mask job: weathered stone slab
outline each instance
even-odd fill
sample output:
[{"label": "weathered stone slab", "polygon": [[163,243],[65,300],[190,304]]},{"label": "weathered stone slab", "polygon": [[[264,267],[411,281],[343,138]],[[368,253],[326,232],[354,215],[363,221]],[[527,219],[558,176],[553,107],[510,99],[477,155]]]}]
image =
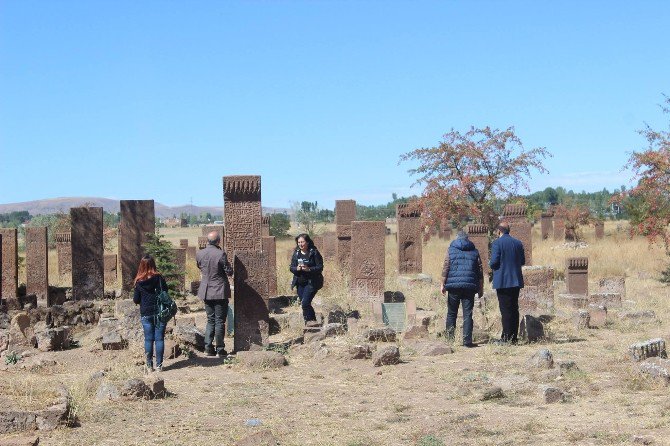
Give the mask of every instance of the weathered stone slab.
[{"label": "weathered stone slab", "polygon": [[268,264],[268,288],[269,296],[277,296],[277,273],[276,250],[276,238],[273,236],[264,236],[262,239],[263,252],[267,254]]},{"label": "weathered stone slab", "polygon": [[71,275],[72,269],[72,262],[71,239],[70,232],[65,232],[63,233],[56,233],[55,235],[58,264],[58,273],[60,276]]},{"label": "weathered stone slab", "polygon": [[536,312],[540,309],[551,310],[554,306],[554,293],[553,282],[555,273],[553,267],[539,266],[523,266],[522,271],[524,282],[524,288],[520,289],[519,300],[519,304],[520,312],[537,316]]},{"label": "weathered stone slab", "polygon": [[559,241],[564,241],[566,232],[565,223],[565,219],[562,217],[554,215],[553,220],[553,236],[554,240]]},{"label": "weathered stone slab", "polygon": [[629,347],[629,354],[632,360],[639,361],[652,357],[668,358],[667,357],[665,340],[661,338],[657,338],[634,344]]},{"label": "weathered stone slab", "polygon": [[589,313],[589,328],[600,328],[604,327],[607,322],[607,307],[602,305],[589,304],[587,308]]},{"label": "weathered stone slab", "polygon": [[337,264],[346,271],[349,267],[351,254],[351,225],[356,217],[356,204],[355,200],[336,200],[335,212],[336,234],[337,238],[336,255]]},{"label": "weathered stone slab", "polygon": [[569,294],[575,294],[588,295],[588,257],[574,257],[566,259],[566,270],[565,277],[567,292]]},{"label": "weathered stone slab", "polygon": [[489,247],[488,226],[484,224],[469,224],[466,228],[469,238],[473,243],[479,252],[485,276],[486,276],[490,273],[489,258],[490,260]]},{"label": "weathered stone slab", "polygon": [[186,253],[187,259],[195,259],[196,253],[196,247],[194,246],[188,246],[186,249]]},{"label": "weathered stone slab", "polygon": [[186,270],[186,249],[178,248],[173,248],[172,250],[174,258],[175,263],[179,269],[178,279],[180,283],[180,290],[185,290],[186,286],[185,282]]},{"label": "weathered stone slab", "polygon": [[599,280],[599,293],[615,293],[620,294],[621,298],[625,298],[626,294],[625,277],[619,276],[615,276],[611,277],[606,277]]},{"label": "weathered stone slab", "polygon": [[270,235],[270,217],[269,215],[267,216],[262,216],[261,221],[261,236],[264,237],[269,237]]},{"label": "weathered stone slab", "polygon": [[2,245],[1,249],[2,253],[2,275],[1,279],[2,283],[0,294],[4,299],[13,299],[17,297],[18,281],[18,244],[17,229],[13,228],[0,228],[0,236],[2,236]]},{"label": "weathered stone slab", "polygon": [[118,259],[117,254],[104,254],[104,280],[105,284],[113,284],[116,282],[118,275],[117,273],[118,269],[117,270]]},{"label": "weathered stone slab", "polygon": [[[654,357],[643,360],[639,365],[640,372],[660,381],[666,385],[670,384],[670,360],[657,357]],[[641,443],[644,444],[652,444],[650,443]]]},{"label": "weathered stone slab", "polygon": [[541,321],[537,318],[531,315],[525,315],[522,316],[520,323],[520,327],[519,331],[521,338],[529,342],[537,342],[543,340],[545,337],[544,327]]},{"label": "weathered stone slab", "polygon": [[104,264],[103,233],[103,209],[99,207],[79,207],[70,209],[71,227],[72,261],[72,292],[73,300],[93,300],[102,298],[104,294]]},{"label": "weathered stone slab", "polygon": [[621,294],[617,293],[595,293],[590,295],[588,299],[589,303],[594,305],[603,306],[607,308],[622,308],[622,299]]},{"label": "weathered stone slab", "polygon": [[398,228],[397,236],[398,246],[398,270],[399,274],[417,274],[422,272],[422,240],[423,228],[420,211],[415,203],[408,203],[396,205],[396,216]]},{"label": "weathered stone slab", "polygon": [[351,254],[351,289],[354,296],[361,298],[372,298],[382,300],[384,291],[385,277],[385,223],[381,221],[353,221],[351,225],[351,242],[357,247]]},{"label": "weathered stone slab", "polygon": [[251,350],[252,345],[264,346],[268,344],[269,330],[269,305],[268,279],[267,275],[268,267],[267,254],[262,252],[237,251],[234,257],[234,347],[235,351]]},{"label": "weathered stone slab", "polygon": [[569,308],[576,309],[585,309],[588,305],[588,299],[585,295],[565,294],[559,294],[558,298],[558,302],[562,305]]},{"label": "weathered stone slab", "polygon": [[338,239],[336,233],[332,232],[326,232],[321,236],[322,240],[321,245],[316,245],[322,255],[324,261],[331,261],[335,259],[337,255],[337,251]]},{"label": "weathered stone slab", "polygon": [[549,212],[541,213],[541,221],[540,219],[541,227],[541,234],[542,240],[546,240],[553,236],[553,220],[552,222],[553,213]]},{"label": "weathered stone slab", "polygon": [[184,249],[188,248],[188,239],[180,239],[179,242],[179,247]]},{"label": "weathered stone slab", "polygon": [[509,204],[504,207],[502,219],[510,224],[510,235],[522,242],[524,249],[525,261],[525,265],[532,265],[532,225],[527,219],[527,204]]},{"label": "weathered stone slab", "polygon": [[228,255],[232,256],[237,252],[247,251],[258,252],[262,251],[261,228],[261,219],[262,215],[261,204],[261,176],[223,176],[224,213],[225,231],[224,248]]},{"label": "weathered stone slab", "polygon": [[26,258],[26,293],[29,295],[36,295],[38,306],[49,306],[48,297],[48,256],[47,233],[47,227],[25,227],[25,234]]},{"label": "weathered stone slab", "polygon": [[595,237],[598,241],[604,238],[604,223],[603,221],[599,221],[594,224],[595,228]]},{"label": "weathered stone slab", "polygon": [[122,281],[122,290],[126,293],[132,292],[134,288],[134,279],[136,275],[140,261],[145,252],[143,245],[148,239],[146,234],[155,232],[155,225],[154,200],[120,200],[120,213],[118,250],[120,258]]}]

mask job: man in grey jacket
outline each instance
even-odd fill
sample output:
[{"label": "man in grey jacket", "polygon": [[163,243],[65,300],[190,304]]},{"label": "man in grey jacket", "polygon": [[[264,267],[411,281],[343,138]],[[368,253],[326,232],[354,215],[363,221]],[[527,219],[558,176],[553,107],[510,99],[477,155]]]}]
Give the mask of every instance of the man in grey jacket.
[{"label": "man in grey jacket", "polygon": [[[198,297],[203,300],[207,317],[207,323],[205,333],[205,355],[223,357],[227,356],[224,344],[224,326],[228,309],[228,301],[231,294],[229,281],[228,277],[233,275],[233,269],[229,262],[225,251],[219,247],[221,239],[218,231],[212,231],[207,235],[208,242],[207,246],[196,254],[197,265],[201,272],[201,281],[198,291]],[[215,340],[216,350],[213,346]]]}]

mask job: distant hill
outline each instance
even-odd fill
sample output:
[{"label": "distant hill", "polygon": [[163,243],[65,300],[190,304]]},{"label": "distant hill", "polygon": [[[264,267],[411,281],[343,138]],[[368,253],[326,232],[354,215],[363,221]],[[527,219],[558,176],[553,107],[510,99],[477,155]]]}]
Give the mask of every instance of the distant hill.
[{"label": "distant hill", "polygon": [[[118,213],[120,209],[120,201],[111,199],[96,197],[64,197],[62,198],[44,199],[18,203],[0,204],[0,213],[6,213],[18,211],[27,211],[32,215],[51,214],[61,212],[67,213],[71,207],[76,207],[84,205],[102,207],[106,212],[113,213]],[[182,213],[197,215],[208,212],[214,215],[223,215],[223,206],[198,206],[184,205],[171,207],[155,202],[155,213],[157,217],[162,218],[178,216]],[[273,208],[263,207],[263,213],[267,214],[281,212],[289,212],[289,210],[284,208]]]}]

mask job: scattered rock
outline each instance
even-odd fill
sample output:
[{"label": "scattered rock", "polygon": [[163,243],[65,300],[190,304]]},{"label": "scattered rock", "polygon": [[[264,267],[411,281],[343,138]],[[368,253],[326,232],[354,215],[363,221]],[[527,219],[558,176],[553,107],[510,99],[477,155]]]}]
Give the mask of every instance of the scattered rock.
[{"label": "scattered rock", "polygon": [[36,413],[36,425],[39,430],[52,430],[66,423],[68,418],[70,397],[68,392],[63,386],[59,390],[59,397],[52,405],[45,409],[41,410]]},{"label": "scattered rock", "polygon": [[607,307],[602,305],[589,304],[588,309],[589,315],[589,319],[588,328],[600,328],[604,327],[607,322]]},{"label": "scattered rock", "polygon": [[253,369],[272,369],[281,367],[287,365],[286,358],[280,353],[272,351],[242,351],[237,353],[236,357],[243,366]]},{"label": "scattered rock", "polygon": [[235,446],[278,446],[279,444],[278,440],[273,435],[270,430],[262,430],[246,437],[242,439],[235,443]]},{"label": "scattered rock", "polygon": [[18,436],[10,438],[0,439],[0,446],[39,446],[39,437],[34,435],[21,435],[23,436]]},{"label": "scattered rock", "polygon": [[489,389],[488,389],[483,392],[480,398],[481,401],[486,401],[496,399],[500,399],[505,397],[505,395],[501,387],[494,387]]},{"label": "scattered rock", "polygon": [[544,402],[549,404],[559,402],[563,402],[565,399],[565,393],[558,388],[549,386],[545,386],[542,390],[542,395]]},{"label": "scattered rock", "polygon": [[670,360],[657,357],[652,357],[645,360],[639,364],[639,368],[640,372],[660,381],[666,385],[670,385]]},{"label": "scattered rock", "polygon": [[656,320],[656,313],[652,310],[646,310],[644,311],[626,312],[620,313],[619,317],[623,320],[628,320],[640,322],[652,322]]},{"label": "scattered rock", "polygon": [[590,316],[589,311],[581,309],[576,311],[573,315],[573,324],[577,330],[588,329],[590,321]]},{"label": "scattered rock", "polygon": [[339,306],[335,306],[328,311],[327,320],[327,324],[337,323],[345,325],[347,321],[347,316],[343,309]]},{"label": "scattered rock", "polygon": [[363,338],[368,341],[373,342],[379,342],[377,341],[385,342],[395,342],[396,338],[396,332],[391,328],[385,327],[387,328],[371,328],[367,330],[363,333]]},{"label": "scattered rock", "polygon": [[644,445],[651,445],[655,444],[655,439],[653,438],[654,437],[637,435],[633,437],[632,442],[633,444]]},{"label": "scattered rock", "polygon": [[346,333],[346,328],[343,323],[333,322],[334,323],[329,323],[323,326],[322,331],[325,337],[332,337],[342,335]]},{"label": "scattered rock", "polygon": [[141,379],[136,378],[134,379],[130,379],[124,382],[119,392],[122,397],[129,399],[152,399],[152,394],[151,390],[147,384]]},{"label": "scattered rock", "polygon": [[540,349],[528,360],[528,364],[536,368],[544,369],[548,369],[553,368],[554,364],[553,357],[552,353],[547,349]]},{"label": "scattered rock", "polygon": [[326,337],[326,336],[325,332],[318,330],[320,331],[307,331],[307,329],[304,333],[303,338],[305,344],[307,344],[319,342],[323,341]]},{"label": "scattered rock", "polygon": [[407,328],[403,335],[403,339],[423,339],[428,338],[429,334],[428,327],[429,326],[421,324],[422,325],[414,325]]},{"label": "scattered rock", "polygon": [[384,303],[404,303],[405,301],[405,295],[400,291],[385,291],[384,294]]},{"label": "scattered rock", "polygon": [[62,350],[69,348],[70,344],[70,333],[68,327],[59,327],[57,328],[49,328],[43,331],[36,333],[36,338],[38,349],[45,352],[47,351]]},{"label": "scattered rock", "polygon": [[180,345],[171,339],[165,339],[164,355],[166,359],[175,359],[182,355],[182,351]]},{"label": "scattered rock", "polygon": [[545,337],[544,327],[540,319],[535,317],[531,315],[524,315],[521,320],[519,332],[521,337],[528,342],[537,342],[543,340]]},{"label": "scattered rock", "polygon": [[558,361],[558,365],[561,372],[572,372],[579,371],[579,367],[577,365],[575,361],[569,360],[561,360],[563,361]]},{"label": "scattered rock", "polygon": [[452,347],[443,343],[437,342],[433,342],[425,345],[419,352],[424,356],[439,356],[453,353],[454,351]]},{"label": "scattered rock", "polygon": [[399,350],[397,346],[386,346],[378,349],[372,354],[372,361],[374,366],[377,367],[384,365],[394,365],[400,363],[400,354]]},{"label": "scattered rock", "polygon": [[173,332],[173,336],[177,343],[187,345],[198,351],[203,352],[205,348],[204,335],[199,329],[193,326],[175,326]]},{"label": "scattered rock", "polygon": [[127,344],[124,340],[119,333],[115,332],[104,333],[102,340],[102,350],[121,350],[125,348]]},{"label": "scattered rock", "polygon": [[164,379],[156,375],[152,375],[147,378],[147,385],[150,389],[153,398],[164,398],[168,395],[165,386]]},{"label": "scattered rock", "polygon": [[366,359],[371,357],[372,351],[370,345],[364,344],[362,345],[354,345],[350,347],[348,351],[350,359]]}]

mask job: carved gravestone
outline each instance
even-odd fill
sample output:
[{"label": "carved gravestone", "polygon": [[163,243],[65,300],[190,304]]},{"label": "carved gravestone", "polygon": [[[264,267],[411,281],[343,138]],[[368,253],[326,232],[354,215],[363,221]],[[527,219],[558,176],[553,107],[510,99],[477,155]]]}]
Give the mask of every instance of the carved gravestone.
[{"label": "carved gravestone", "polygon": [[72,292],[73,300],[93,300],[102,298],[104,293],[104,266],[103,233],[103,209],[99,207],[78,207],[70,209],[72,257]]},{"label": "carved gravestone", "polygon": [[13,299],[17,297],[18,279],[18,244],[17,229],[13,228],[0,228],[0,235],[2,235],[2,283],[1,294],[4,299]]},{"label": "carved gravestone", "polygon": [[263,252],[267,254],[268,268],[268,291],[270,296],[277,296],[277,274],[276,251],[276,238],[273,236],[263,236],[262,239]]},{"label": "carved gravestone", "polygon": [[504,207],[502,219],[510,224],[510,235],[522,242],[524,249],[525,261],[525,265],[532,265],[532,224],[526,219],[527,209],[527,204],[509,204]]},{"label": "carved gravestone", "polygon": [[599,293],[615,293],[620,294],[621,297],[625,298],[626,292],[625,277],[621,276],[614,276],[610,277],[605,277],[599,280]]},{"label": "carved gravestone", "polygon": [[519,300],[519,309],[521,314],[527,314],[534,315],[544,312],[541,310],[551,310],[554,306],[554,290],[553,286],[554,276],[554,270],[552,267],[540,266],[525,266],[521,268],[524,281],[524,288],[520,289]]},{"label": "carved gravestone", "polygon": [[324,261],[331,261],[335,259],[337,254],[337,249],[338,239],[336,233],[332,232],[327,232],[322,235],[322,246],[317,245],[317,246],[323,257]]},{"label": "carved gravestone", "polygon": [[25,227],[25,234],[26,258],[26,294],[31,295],[36,295],[38,306],[48,306],[48,256],[47,233],[47,227]]},{"label": "carved gravestone", "polygon": [[198,237],[198,249],[202,249],[206,248],[208,241],[207,237],[205,236],[203,237]]},{"label": "carved gravestone", "polygon": [[422,231],[421,214],[415,203],[408,203],[396,205],[396,214],[398,229],[397,235],[398,247],[398,270],[399,274],[418,274],[422,272]]},{"label": "carved gravestone", "polygon": [[180,239],[179,243],[179,247],[185,249],[189,248],[188,247],[188,239]]},{"label": "carved gravestone", "polygon": [[335,212],[336,234],[337,238],[336,253],[336,259],[338,264],[342,269],[347,270],[349,266],[351,254],[351,225],[356,217],[356,204],[355,200],[336,200]]},{"label": "carved gravestone", "polygon": [[70,275],[72,271],[72,262],[71,239],[70,232],[65,232],[63,233],[56,233],[55,235],[58,264],[58,274],[61,276]]},{"label": "carved gravestone", "polygon": [[473,243],[479,252],[483,267],[484,275],[487,277],[490,271],[489,260],[489,249],[488,226],[484,224],[471,224],[466,227],[466,232],[468,233],[468,237]]},{"label": "carved gravestone", "polygon": [[270,236],[270,216],[262,216],[261,223],[261,236],[265,237]]},{"label": "carved gravestone", "polygon": [[250,350],[252,345],[263,346],[268,345],[269,329],[269,314],[268,305],[269,299],[267,269],[268,271],[267,254],[260,252],[237,251],[234,258],[234,351],[241,351]]},{"label": "carved gravestone", "polygon": [[195,259],[196,253],[196,247],[194,246],[188,246],[186,249],[186,254],[188,259]]},{"label": "carved gravestone", "polygon": [[180,284],[180,289],[181,291],[185,290],[185,285],[186,263],[186,249],[180,248],[173,248],[172,250],[175,264],[179,270],[179,273],[177,279]]},{"label": "carved gravestone", "polygon": [[546,240],[553,236],[553,221],[552,223],[553,214],[550,212],[546,212],[541,214],[541,234],[542,240]]},{"label": "carved gravestone", "polygon": [[117,271],[117,267],[118,259],[117,254],[104,254],[104,281],[106,285],[108,284],[110,285],[115,283],[118,275]]},{"label": "carved gravestone", "polygon": [[554,240],[561,241],[565,241],[565,213],[561,208],[557,208],[554,212],[553,221],[553,236]]},{"label": "carved gravestone", "polygon": [[442,239],[446,239],[446,240],[450,239],[452,234],[452,230],[451,225],[449,219],[445,218],[444,218],[440,220],[439,238]]},{"label": "carved gravestone", "polygon": [[599,240],[604,238],[604,222],[602,221],[597,221],[595,224],[595,238]]},{"label": "carved gravestone", "polygon": [[566,272],[565,277],[567,292],[568,294],[577,295],[588,295],[588,257],[575,257],[566,259]]},{"label": "carved gravestone", "polygon": [[351,241],[357,248],[351,252],[351,282],[352,294],[356,297],[383,300],[385,277],[385,223],[381,221],[353,221],[351,225]]},{"label": "carved gravestone", "polygon": [[136,275],[140,261],[145,252],[143,244],[147,242],[147,233],[154,233],[155,229],[154,200],[120,200],[120,213],[118,249],[121,263],[122,289],[125,293],[129,293],[133,291],[134,287],[134,279]]},{"label": "carved gravestone", "polygon": [[261,176],[224,176],[223,181],[224,209],[225,233],[224,248],[230,257],[237,252],[247,251],[260,252],[262,248],[261,235]]}]

